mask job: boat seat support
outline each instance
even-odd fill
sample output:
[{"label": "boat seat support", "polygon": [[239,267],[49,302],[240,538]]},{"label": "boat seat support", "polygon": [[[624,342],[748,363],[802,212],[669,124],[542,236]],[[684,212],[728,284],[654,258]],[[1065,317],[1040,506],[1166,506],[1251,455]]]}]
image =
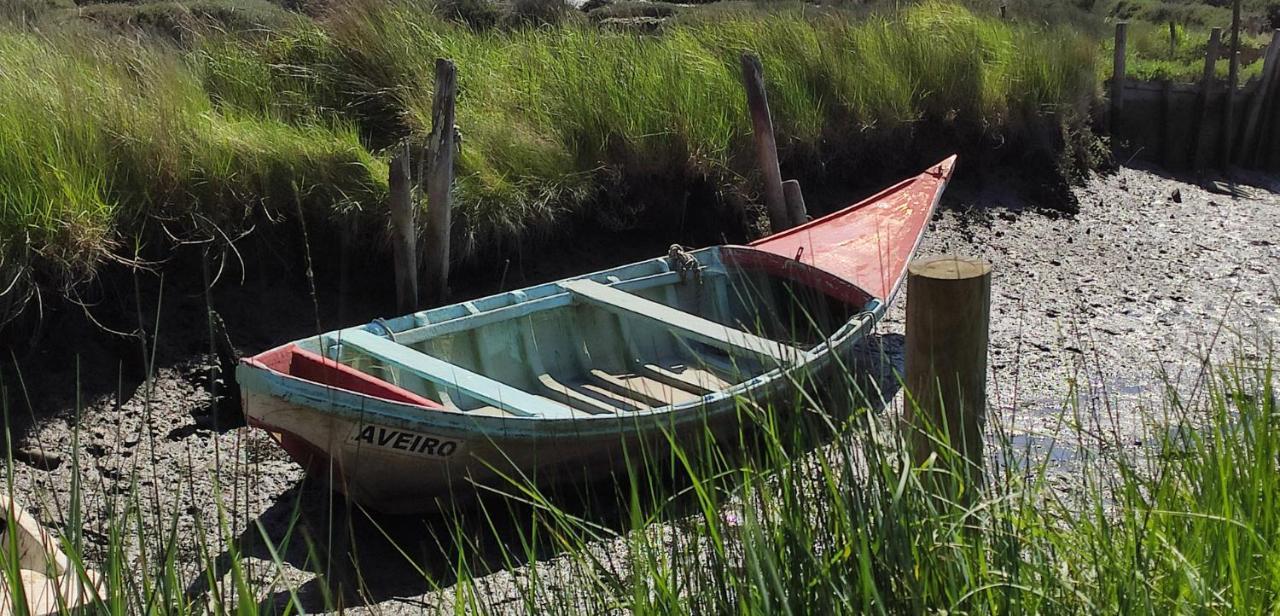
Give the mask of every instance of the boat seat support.
[{"label": "boat seat support", "polygon": [[545,418],[568,418],[576,416],[573,410],[568,407],[550,400],[507,385],[361,329],[343,330],[339,343],[391,365],[400,367],[447,390],[450,396],[456,401],[461,396],[473,398],[486,404],[519,416],[533,416]]},{"label": "boat seat support", "polygon": [[787,364],[795,361],[803,355],[803,351],[786,344],[765,338],[700,317],[588,279],[579,279],[561,282],[561,286],[571,293],[575,298],[610,311],[648,320],[669,329],[674,333],[728,351],[744,352],[773,364]]}]

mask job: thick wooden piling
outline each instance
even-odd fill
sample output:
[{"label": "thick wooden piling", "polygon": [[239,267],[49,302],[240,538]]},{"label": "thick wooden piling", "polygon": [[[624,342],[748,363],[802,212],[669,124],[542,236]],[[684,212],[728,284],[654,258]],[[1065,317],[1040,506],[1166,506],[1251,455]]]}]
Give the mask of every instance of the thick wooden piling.
[{"label": "thick wooden piling", "polygon": [[791,218],[788,213],[777,154],[775,136],[766,94],[761,60],[753,54],[746,53],[741,56],[741,64],[748,107],[751,117],[758,162],[763,175],[765,202],[773,233],[779,232],[791,227]]},{"label": "thick wooden piling", "polygon": [[970,486],[980,483],[983,466],[983,428],[986,404],[986,380],[991,281],[991,265],[981,259],[951,256],[941,256],[915,261],[908,268],[906,339],[906,386],[910,397],[906,411],[913,457],[921,465],[933,456],[955,474],[963,474]]},{"label": "thick wooden piling", "polygon": [[1126,69],[1127,22],[1116,23],[1114,42],[1113,73],[1111,84],[1111,94],[1109,124],[1110,132],[1113,140],[1118,140],[1122,137],[1123,129],[1124,88]]},{"label": "thick wooden piling", "polygon": [[418,309],[418,276],[416,238],[416,215],[413,200],[408,145],[407,141],[398,146],[390,164],[389,179],[389,205],[392,228],[394,264],[397,300],[397,308],[402,314]]},{"label": "thick wooden piling", "polygon": [[432,115],[432,127],[427,146],[427,169],[426,173],[427,213],[425,263],[425,299],[429,305],[437,305],[447,299],[450,258],[451,212],[451,193],[457,144],[455,121],[455,110],[457,86],[455,64],[448,59],[436,59],[435,86]]}]

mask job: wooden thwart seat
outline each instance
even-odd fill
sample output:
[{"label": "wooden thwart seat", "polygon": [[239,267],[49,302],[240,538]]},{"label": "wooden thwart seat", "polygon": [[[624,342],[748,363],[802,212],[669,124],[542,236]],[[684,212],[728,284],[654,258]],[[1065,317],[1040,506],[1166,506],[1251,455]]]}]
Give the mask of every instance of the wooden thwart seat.
[{"label": "wooden thwart seat", "polygon": [[641,405],[632,400],[615,395],[599,389],[573,385],[560,382],[548,374],[540,374],[538,378],[539,384],[549,397],[579,410],[594,414],[612,414],[620,412],[633,412],[643,409]]},{"label": "wooden thwart seat", "polygon": [[655,380],[649,379],[640,375],[617,375],[598,369],[589,371],[592,379],[605,389],[637,401],[649,407],[659,407],[700,397]]},{"label": "wooden thwart seat", "polygon": [[483,403],[520,416],[537,416],[547,418],[568,418],[576,416],[572,409],[548,399],[505,384],[360,329],[343,330],[339,341],[345,346],[355,349],[381,361],[397,366],[411,373],[446,389],[454,400],[458,400],[458,395],[473,398]]},{"label": "wooden thwart seat", "polygon": [[732,385],[708,371],[686,368],[679,372],[654,363],[650,363],[640,366],[641,373],[657,381],[697,396],[703,396],[728,387]]},{"label": "wooden thwart seat", "polygon": [[655,322],[675,334],[731,352],[743,352],[762,359],[771,364],[788,364],[802,356],[803,352],[797,348],[702,318],[657,302],[586,279],[560,282],[560,284],[576,298],[607,310]]}]

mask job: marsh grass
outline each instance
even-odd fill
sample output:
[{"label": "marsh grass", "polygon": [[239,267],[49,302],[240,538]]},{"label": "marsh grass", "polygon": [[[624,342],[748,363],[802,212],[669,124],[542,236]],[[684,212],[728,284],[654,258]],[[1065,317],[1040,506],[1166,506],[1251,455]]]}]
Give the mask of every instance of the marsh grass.
[{"label": "marsh grass", "polygon": [[463,136],[455,197],[459,259],[555,233],[556,224],[578,216],[616,230],[635,228],[641,220],[680,217],[690,190],[704,190],[708,202],[754,202],[754,171],[737,58],[746,50],[762,55],[786,173],[835,185],[851,179],[846,170],[861,164],[860,176],[917,167],[915,134],[929,134],[928,147],[948,150],[1019,138],[1083,110],[1096,90],[1092,39],[1066,29],[1003,23],[954,5],[931,3],[871,14],[785,4],[726,10],[714,17],[683,18],[658,37],[601,30],[578,18],[555,25],[479,28],[450,21],[432,7],[414,3],[358,1],[320,22],[292,22],[264,32],[202,36],[183,49],[165,43],[104,35],[81,25],[0,28],[0,222],[0,281],[50,289],[91,276],[105,262],[142,245],[150,258],[160,258],[186,230],[215,228],[232,237],[253,223],[279,219],[299,197],[320,228],[337,228],[359,212],[380,212],[386,189],[385,147],[404,137],[420,140],[429,129],[434,58],[453,57],[460,69],[459,123]]},{"label": "marsh grass", "polygon": [[[1175,25],[1175,43],[1170,54],[1170,36],[1167,24],[1142,22],[1136,22],[1129,25],[1126,53],[1126,70],[1129,78],[1156,81],[1167,79],[1177,82],[1196,83],[1202,78],[1207,46],[1210,34],[1208,29]],[[1242,82],[1260,76],[1266,47],[1271,35],[1242,32],[1240,78]],[[1215,75],[1220,79],[1227,78],[1229,67],[1229,29],[1224,31],[1220,56],[1215,66]],[[1103,56],[1111,59],[1114,49],[1114,38],[1104,39],[1102,47]],[[1099,62],[1100,79],[1109,79],[1112,68],[1111,62]]]},{"label": "marsh grass", "polygon": [[[659,36],[640,36],[572,22],[559,27],[479,32],[447,22],[419,4],[365,2],[332,21],[329,36],[345,66],[337,74],[361,80],[340,90],[373,93],[378,102],[363,101],[379,127],[400,122],[402,131],[423,135],[429,128],[432,90],[430,63],[436,57],[450,57],[458,62],[460,86],[458,120],[464,139],[458,179],[466,246],[480,247],[542,230],[568,213],[617,206],[601,195],[619,194],[651,202],[674,201],[695,181],[708,181],[725,193],[749,193],[753,166],[738,57],[747,50],[762,56],[775,123],[787,171],[839,181],[852,152],[866,153],[871,143],[898,138],[897,150],[907,147],[919,126],[938,126],[956,148],[979,142],[982,134],[1018,133],[1042,113],[1067,113],[1093,96],[1094,77],[1081,69],[1092,66],[1093,53],[1089,39],[1064,30],[1027,28],[980,17],[959,6],[927,3],[895,13],[866,15],[787,4],[771,8],[718,12],[712,17],[680,19]],[[833,165],[826,173],[814,161]]]},{"label": "marsh grass", "polygon": [[88,277],[120,247],[156,242],[154,256],[165,255],[160,225],[179,238],[194,229],[218,228],[233,235],[257,213],[291,206],[296,197],[328,217],[341,210],[379,202],[385,190],[385,165],[362,146],[352,126],[335,121],[288,122],[271,115],[219,110],[203,87],[198,66],[162,47],[83,34],[47,35],[0,30],[0,147],[6,154],[0,162],[0,268],[5,283],[58,285]]}]

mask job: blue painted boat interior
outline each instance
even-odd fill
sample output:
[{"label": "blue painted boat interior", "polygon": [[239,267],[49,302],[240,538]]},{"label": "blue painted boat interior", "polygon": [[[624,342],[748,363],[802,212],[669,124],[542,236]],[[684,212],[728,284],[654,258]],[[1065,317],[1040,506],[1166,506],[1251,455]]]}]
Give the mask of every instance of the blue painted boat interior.
[{"label": "blue painted boat interior", "polygon": [[455,409],[478,415],[552,418],[624,414],[666,408],[682,408],[780,367],[804,362],[859,314],[876,309],[875,300],[858,306],[761,269],[724,264],[719,247],[692,252],[697,261],[697,270],[675,271],[668,258],[657,258],[576,278],[574,283],[554,282],[375,322],[302,341],[298,345]]}]

